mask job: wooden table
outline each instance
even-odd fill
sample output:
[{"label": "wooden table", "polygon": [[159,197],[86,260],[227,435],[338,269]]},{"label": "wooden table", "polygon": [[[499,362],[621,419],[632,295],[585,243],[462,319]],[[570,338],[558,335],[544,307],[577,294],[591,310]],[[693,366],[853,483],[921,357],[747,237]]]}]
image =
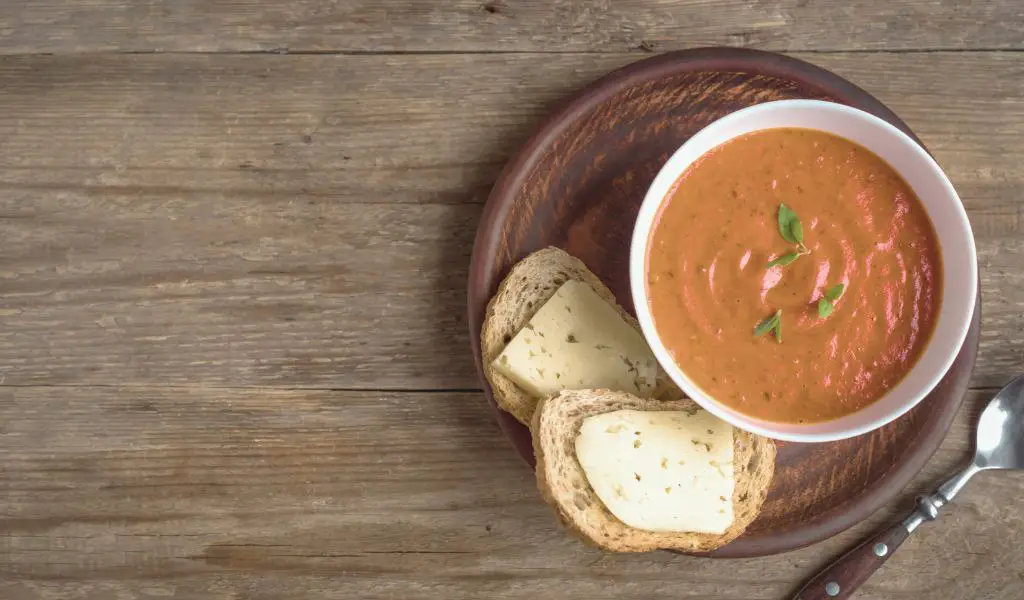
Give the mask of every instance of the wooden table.
[{"label": "wooden table", "polygon": [[[148,1],[6,0],[0,11],[0,599],[145,599],[564,598],[779,599],[862,535],[906,510],[909,498],[937,482],[968,455],[971,424],[982,402],[1024,366],[1024,8],[1018,0],[622,1],[544,0]],[[620,557],[591,550],[562,533],[536,492],[532,476],[500,434],[483,399],[468,349],[465,292],[470,246],[487,192],[502,164],[557,101],[590,80],[653,51],[723,43],[787,52],[847,76],[891,106],[929,146],[962,193],[978,239],[983,295],[983,334],[971,395],[941,450],[896,506],[835,539],[787,555],[718,562],[660,553]],[[857,597],[867,599],[1010,599],[1024,596],[1024,475],[985,473],[935,523],[921,529]]]}]

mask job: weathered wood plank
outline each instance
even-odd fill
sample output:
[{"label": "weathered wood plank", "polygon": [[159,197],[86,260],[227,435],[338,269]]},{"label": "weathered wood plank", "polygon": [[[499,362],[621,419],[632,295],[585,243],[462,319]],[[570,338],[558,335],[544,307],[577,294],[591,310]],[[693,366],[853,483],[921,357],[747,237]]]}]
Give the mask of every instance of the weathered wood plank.
[{"label": "weathered wood plank", "polygon": [[[476,388],[464,322],[464,288],[470,246],[483,199],[501,164],[559,97],[633,57],[625,55],[377,56],[152,56],[10,57],[0,62],[0,250],[0,375],[7,384],[187,384],[338,388]],[[985,326],[975,385],[1000,385],[1024,366],[1024,228],[1024,80],[1023,63],[1006,53],[822,55],[814,58],[876,93],[906,119],[946,167],[968,205],[981,252]]]},{"label": "weathered wood plank", "polygon": [[859,2],[790,0],[639,0],[588,2],[569,0],[456,0],[439,4],[401,0],[299,1],[269,4],[261,0],[244,0],[115,2],[58,0],[0,5],[0,53],[129,51],[133,52],[328,51],[542,51],[637,52],[706,45],[737,45],[779,50],[1018,49],[1024,47],[1021,7],[1012,1],[935,2],[927,0],[896,2],[869,0]]},{"label": "weathered wood plank", "polygon": [[[314,195],[341,201],[379,202],[481,202],[498,168],[550,109],[577,88],[638,57],[627,55],[526,55],[484,56],[169,56],[9,57],[0,63],[0,183],[45,190],[79,186],[93,193],[148,191],[167,195],[209,192],[247,197]],[[885,101],[913,127],[947,169],[970,205],[992,204],[1016,226],[1021,218],[1017,197],[1006,185],[1019,183],[1024,175],[1014,157],[1024,133],[1024,63],[1011,53],[852,54],[796,55],[844,75]]]},{"label": "weathered wood plank", "polygon": [[[0,452],[5,457],[0,479],[3,514],[0,518],[0,592],[7,599],[196,597],[211,598],[535,598],[555,592],[564,599],[601,597],[755,599],[778,599],[858,537],[906,509],[887,509],[863,526],[820,545],[781,556],[751,560],[714,561],[658,554],[631,556],[603,555],[562,534],[534,488],[533,477],[501,436],[479,393],[378,393],[180,388],[4,388],[0,389]],[[1016,549],[1024,521],[1012,507],[1024,491],[1024,477],[1013,473],[981,474],[939,521],[921,529],[857,597],[870,600],[1010,598],[1024,588],[1024,556]],[[940,451],[905,496],[933,486],[968,455],[971,423],[987,394],[973,393]]]},{"label": "weathered wood plank", "polygon": [[466,335],[464,287],[479,205],[344,205],[302,200],[266,203],[203,198],[166,203],[124,197],[123,202],[101,203],[73,194],[34,201],[31,216],[0,220],[3,297],[0,312],[0,370],[6,384],[140,381],[157,385],[196,382],[228,386],[260,382],[287,387],[477,387]]},{"label": "weathered wood plank", "polygon": [[[380,202],[482,202],[499,167],[550,110],[577,88],[638,57],[621,55],[378,56],[169,56],[9,57],[0,63],[0,183],[44,190],[79,186],[93,193],[145,191],[165,195],[209,192],[246,197],[313,195],[339,201]],[[1024,133],[1024,63],[1011,53],[855,54],[795,55],[836,71],[880,97],[908,122],[944,164],[971,207],[984,203],[1014,221],[999,226],[1017,226],[1021,217],[1016,195],[1005,184],[1020,183],[1024,174],[1014,157]]]}]

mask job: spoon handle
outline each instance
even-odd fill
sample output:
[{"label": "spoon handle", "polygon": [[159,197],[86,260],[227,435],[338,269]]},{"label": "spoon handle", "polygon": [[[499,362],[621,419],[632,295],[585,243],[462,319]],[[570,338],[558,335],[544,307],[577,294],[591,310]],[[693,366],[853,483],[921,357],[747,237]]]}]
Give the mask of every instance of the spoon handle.
[{"label": "spoon handle", "polygon": [[795,596],[793,600],[830,600],[850,598],[853,594],[892,554],[907,538],[910,533],[903,524],[899,523],[888,528],[869,538],[830,565],[807,583]]},{"label": "spoon handle", "polygon": [[840,600],[852,597],[853,593],[883,564],[919,525],[937,518],[939,509],[950,501],[963,487],[972,476],[980,470],[975,464],[971,465],[947,481],[934,494],[917,497],[917,507],[903,522],[896,524],[869,538],[830,565],[807,583],[796,595],[793,600]]}]

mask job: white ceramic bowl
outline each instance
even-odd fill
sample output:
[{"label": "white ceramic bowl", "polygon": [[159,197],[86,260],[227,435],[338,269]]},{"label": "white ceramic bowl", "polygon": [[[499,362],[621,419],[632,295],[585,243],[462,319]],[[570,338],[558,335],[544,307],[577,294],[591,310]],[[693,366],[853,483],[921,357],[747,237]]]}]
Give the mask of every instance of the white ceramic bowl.
[{"label": "white ceramic bowl", "polygon": [[[932,390],[951,366],[969,329],[977,294],[977,261],[975,244],[968,217],[952,184],[930,155],[902,131],[877,117],[845,105],[811,100],[788,100],[761,104],[738,111],[710,124],[683,144],[669,159],[650,186],[640,209],[631,244],[630,279],[633,299],[642,330],[660,364],[683,391],[709,411],[737,427],[772,438],[802,442],[824,442],[852,437],[886,425],[912,408]],[[920,358],[903,379],[880,399],[855,413],[825,423],[793,424],[766,421],[743,415],[709,396],[674,363],[658,335],[651,315],[646,283],[647,246],[656,214],[676,180],[702,154],[731,139],[753,131],[783,127],[807,128],[831,133],[852,141],[876,153],[903,177],[923,203],[937,234],[944,273],[940,311],[934,331]]]}]

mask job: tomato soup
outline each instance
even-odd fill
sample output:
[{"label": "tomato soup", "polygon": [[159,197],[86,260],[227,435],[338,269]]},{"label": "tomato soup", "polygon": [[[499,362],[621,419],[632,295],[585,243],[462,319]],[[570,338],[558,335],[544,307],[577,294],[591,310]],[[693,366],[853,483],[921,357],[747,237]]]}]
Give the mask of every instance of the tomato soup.
[{"label": "tomato soup", "polygon": [[711,397],[753,418],[790,423],[820,422],[850,414],[875,401],[899,382],[920,356],[935,325],[941,301],[942,269],[936,235],[922,204],[905,181],[876,154],[848,140],[815,130],[785,128],[757,131],[734,139],[706,153],[679,178],[656,218],[647,252],[647,284],[651,312],[659,336],[679,367]]}]

